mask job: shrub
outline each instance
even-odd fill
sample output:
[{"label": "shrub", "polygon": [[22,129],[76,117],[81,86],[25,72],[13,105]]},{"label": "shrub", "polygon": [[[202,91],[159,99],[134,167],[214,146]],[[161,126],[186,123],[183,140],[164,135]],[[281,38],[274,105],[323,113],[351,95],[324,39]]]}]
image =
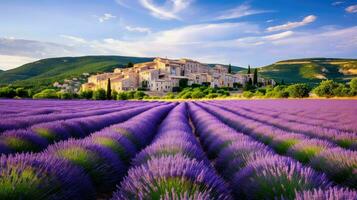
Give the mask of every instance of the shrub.
[{"label": "shrub", "polygon": [[106,91],[103,89],[99,89],[95,91],[94,91],[93,95],[93,99],[96,100],[105,100],[106,98]]},{"label": "shrub", "polygon": [[350,89],[343,84],[338,84],[338,86],[337,87],[333,89],[333,92],[334,96],[343,97],[351,96],[350,95]]},{"label": "shrub", "polygon": [[16,96],[21,97],[28,97],[28,91],[23,88],[18,88],[14,91],[16,92]]},{"label": "shrub", "polygon": [[216,98],[220,95],[216,93],[211,93],[205,96],[207,98],[214,99],[212,98]]},{"label": "shrub", "polygon": [[357,78],[353,78],[350,82],[349,84],[350,84],[351,91],[351,95],[355,95],[353,96],[357,95]]},{"label": "shrub", "polygon": [[203,92],[199,91],[195,91],[193,92],[192,92],[191,96],[193,97],[191,98],[197,99],[205,97],[205,94]]},{"label": "shrub", "polygon": [[125,92],[121,92],[117,94],[117,98],[115,99],[120,100],[127,100],[128,98],[127,94]]},{"label": "shrub", "polygon": [[91,90],[87,90],[83,91],[80,91],[79,96],[81,99],[92,99],[93,95],[93,91]]},{"label": "shrub", "polygon": [[248,98],[252,98],[254,95],[255,94],[250,91],[244,91],[243,93],[243,97]]},{"label": "shrub", "polygon": [[36,99],[57,99],[58,97],[57,91],[53,89],[46,89],[42,91],[41,92],[34,95],[33,98]]},{"label": "shrub", "polygon": [[322,81],[313,91],[317,96],[322,97],[333,97],[334,95],[334,88],[335,90],[338,86],[339,85],[335,82],[331,80],[325,80],[327,81]]},{"label": "shrub", "polygon": [[140,91],[136,91],[134,94],[134,99],[143,99],[144,95],[145,97],[146,95],[144,92]]},{"label": "shrub", "polygon": [[59,98],[62,99],[72,99],[73,98],[73,94],[65,92],[62,92],[58,93]]},{"label": "shrub", "polygon": [[2,87],[4,88],[0,88],[0,97],[12,98],[16,96],[17,95],[15,90],[13,88],[9,87]]},{"label": "shrub", "polygon": [[308,97],[309,95],[310,90],[308,85],[306,84],[295,84],[287,87],[286,90],[288,92],[290,97],[297,98],[301,98]]}]

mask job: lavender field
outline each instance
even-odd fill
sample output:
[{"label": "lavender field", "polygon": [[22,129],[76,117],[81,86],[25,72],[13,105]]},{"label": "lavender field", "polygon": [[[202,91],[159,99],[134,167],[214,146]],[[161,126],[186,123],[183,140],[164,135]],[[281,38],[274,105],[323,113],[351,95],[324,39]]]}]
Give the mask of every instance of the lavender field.
[{"label": "lavender field", "polygon": [[318,200],[357,200],[357,100],[302,100],[210,101],[180,102],[109,101],[0,100],[0,199],[8,200],[47,199],[104,199],[121,200],[144,199],[182,200],[279,199]]}]

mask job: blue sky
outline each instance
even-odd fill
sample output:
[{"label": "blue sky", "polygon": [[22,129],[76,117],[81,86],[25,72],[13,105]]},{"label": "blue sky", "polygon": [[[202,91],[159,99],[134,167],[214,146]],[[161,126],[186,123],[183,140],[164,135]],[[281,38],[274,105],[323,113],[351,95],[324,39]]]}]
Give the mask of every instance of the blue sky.
[{"label": "blue sky", "polygon": [[308,57],[334,57],[357,58],[357,0],[315,0],[311,1],[295,0],[244,0],[138,0],[63,0],[59,1],[51,0],[1,0],[0,7],[0,69],[10,69],[25,63],[48,57],[94,55],[117,55],[179,58],[183,57],[196,59],[202,62],[232,64],[244,67],[248,65],[259,66],[266,65],[284,59]]}]

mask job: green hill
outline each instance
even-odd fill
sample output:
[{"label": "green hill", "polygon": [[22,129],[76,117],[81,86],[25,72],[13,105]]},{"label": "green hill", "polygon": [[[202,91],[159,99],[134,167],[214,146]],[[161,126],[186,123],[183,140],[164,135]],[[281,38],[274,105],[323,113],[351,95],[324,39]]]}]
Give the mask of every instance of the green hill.
[{"label": "green hill", "polygon": [[[113,71],[114,68],[122,68],[126,66],[128,62],[138,63],[152,61],[152,58],[114,56],[86,56],[84,57],[72,57],[52,58],[40,60],[32,63],[29,63],[14,69],[5,71],[0,71],[0,85],[13,84],[17,86],[38,88],[51,86],[55,81],[60,81],[79,76],[83,73],[97,73]],[[312,58],[308,59],[300,59],[281,61],[268,66],[259,68],[260,75],[264,77],[274,79],[279,82],[283,80],[287,83],[297,83],[302,82],[310,84],[316,84],[325,79],[332,79],[341,82],[349,81],[352,77],[357,77],[357,59],[344,59],[322,58]],[[241,73],[246,73],[246,69],[236,66],[232,66],[233,71]],[[215,64],[208,64],[212,67]]]},{"label": "green hill", "polygon": [[67,78],[77,77],[83,73],[96,73],[112,71],[115,68],[125,67],[128,62],[138,63],[143,62],[151,61],[153,58],[126,57],[122,56],[87,56],[83,57],[67,57],[43,59],[32,63],[29,63],[14,69],[6,71],[0,72],[0,84],[7,84],[11,83],[15,85],[33,87],[52,85],[53,82],[63,80]]},{"label": "green hill", "polygon": [[[238,72],[236,73],[246,70],[246,68],[236,66],[232,66],[232,71],[234,72]],[[207,64],[211,67],[213,67],[218,64]],[[228,65],[222,65],[224,66],[228,68]],[[217,65],[221,65],[223,64],[219,64]]]},{"label": "green hill", "polygon": [[285,83],[306,83],[314,85],[325,79],[331,79],[340,82],[347,82],[352,78],[357,77],[357,59],[345,59],[323,58],[311,58],[309,59],[298,59],[292,60],[280,61],[271,65],[259,68],[259,71],[262,76],[273,79],[279,82],[283,79]]}]

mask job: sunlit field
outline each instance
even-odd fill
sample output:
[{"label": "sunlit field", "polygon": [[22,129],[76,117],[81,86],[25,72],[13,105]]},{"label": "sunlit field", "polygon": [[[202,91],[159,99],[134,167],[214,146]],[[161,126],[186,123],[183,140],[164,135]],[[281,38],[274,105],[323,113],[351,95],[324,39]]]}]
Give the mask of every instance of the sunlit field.
[{"label": "sunlit field", "polygon": [[111,199],[115,200],[150,199],[197,199],[210,200],[251,199],[350,200],[357,199],[357,100],[257,100],[193,101],[189,102],[101,101],[14,100],[0,100],[0,199],[9,200],[16,199]]}]

